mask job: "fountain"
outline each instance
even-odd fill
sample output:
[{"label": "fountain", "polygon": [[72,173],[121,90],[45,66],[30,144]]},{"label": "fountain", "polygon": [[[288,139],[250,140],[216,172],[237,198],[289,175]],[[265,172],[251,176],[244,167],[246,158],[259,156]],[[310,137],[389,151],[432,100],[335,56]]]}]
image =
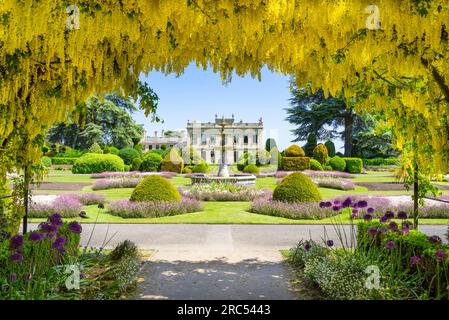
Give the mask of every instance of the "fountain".
[{"label": "fountain", "polygon": [[239,185],[255,185],[256,178],[254,175],[246,174],[235,174],[231,175],[229,165],[227,161],[226,152],[226,141],[225,128],[232,125],[234,122],[234,116],[231,118],[225,118],[224,115],[221,119],[216,117],[215,122],[220,127],[221,137],[221,160],[218,172],[216,176],[205,174],[194,174],[191,176],[192,184],[209,183],[213,182],[224,183],[231,183]]}]

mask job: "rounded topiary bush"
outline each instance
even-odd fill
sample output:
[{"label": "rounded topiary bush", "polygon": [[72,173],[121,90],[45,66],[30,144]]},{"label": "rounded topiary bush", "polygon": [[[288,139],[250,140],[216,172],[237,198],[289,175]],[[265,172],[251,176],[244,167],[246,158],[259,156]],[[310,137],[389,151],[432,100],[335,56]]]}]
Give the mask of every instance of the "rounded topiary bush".
[{"label": "rounded topiary bush", "polygon": [[284,156],[287,157],[303,157],[305,156],[305,152],[304,151],[300,146],[296,145],[291,145],[291,146],[284,150]]},{"label": "rounded topiary bush", "polygon": [[87,153],[76,160],[72,168],[72,173],[77,174],[85,174],[106,172],[108,171],[113,172],[117,172],[124,171],[124,163],[122,159],[118,156],[110,154],[101,154]]},{"label": "rounded topiary bush", "polygon": [[201,162],[193,166],[191,170],[193,174],[194,173],[207,173],[209,172],[209,168],[206,162],[205,161],[201,161]]},{"label": "rounded topiary bush", "polygon": [[156,175],[151,175],[143,179],[136,187],[132,193],[130,200],[133,201],[181,201],[181,196],[178,190],[165,178],[161,176],[154,174]]},{"label": "rounded topiary bush", "polygon": [[94,142],[90,147],[88,151],[91,153],[103,154],[104,152],[101,147],[97,142]]},{"label": "rounded topiary bush", "polygon": [[310,159],[310,169],[312,170],[323,171],[324,169],[322,165],[318,161],[314,159]]},{"label": "rounded topiary bush", "polygon": [[335,155],[336,150],[335,149],[335,145],[332,141],[328,140],[325,143],[325,145],[328,151],[328,155],[331,157],[334,157]]},{"label": "rounded topiary bush", "polygon": [[261,173],[260,172],[259,166],[258,168],[255,164],[248,164],[243,170],[244,173],[257,174]]},{"label": "rounded topiary bush", "polygon": [[119,155],[124,161],[125,164],[127,165],[131,165],[133,160],[136,158],[140,157],[140,155],[138,151],[136,149],[132,148],[125,148],[120,150]]},{"label": "rounded topiary bush", "polygon": [[140,157],[136,157],[138,158],[133,159],[131,166],[131,171],[139,171],[140,169],[140,167],[142,163],[142,159]]},{"label": "rounded topiary bush", "polygon": [[184,162],[182,158],[179,155],[176,149],[172,148],[169,153],[165,156],[161,163],[161,171],[170,172],[182,173],[184,166]]},{"label": "rounded topiary bush", "polygon": [[326,165],[327,160],[328,156],[328,151],[325,145],[321,144],[319,144],[314,148],[313,153],[313,158],[318,161],[321,165]]},{"label": "rounded topiary bush", "polygon": [[317,186],[313,183],[311,179],[299,172],[295,172],[285,177],[278,185],[275,189],[273,193],[273,200],[283,201],[288,202],[307,202],[320,201],[322,198],[319,190]]},{"label": "rounded topiary bush", "polygon": [[346,161],[342,158],[338,156],[335,156],[330,159],[329,164],[332,168],[333,170],[340,171],[345,171],[346,165]]},{"label": "rounded topiary bush", "polygon": [[156,172],[159,170],[162,160],[162,156],[156,153],[147,153],[149,154],[145,154],[142,160],[142,162],[140,166],[140,171],[145,172]]}]

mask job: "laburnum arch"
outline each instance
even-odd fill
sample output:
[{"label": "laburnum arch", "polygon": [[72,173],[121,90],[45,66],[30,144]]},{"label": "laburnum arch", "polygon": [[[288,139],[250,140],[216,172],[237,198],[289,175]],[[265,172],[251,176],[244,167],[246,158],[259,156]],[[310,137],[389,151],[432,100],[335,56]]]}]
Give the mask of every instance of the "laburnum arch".
[{"label": "laburnum arch", "polygon": [[0,2],[0,148],[3,173],[12,167],[37,162],[40,156],[40,147],[45,130],[56,121],[63,121],[76,105],[94,92],[101,93],[119,89],[130,94],[136,94],[136,81],[141,73],[157,70],[167,73],[181,73],[191,61],[205,68],[209,66],[227,80],[233,73],[258,75],[263,66],[284,74],[294,75],[299,86],[312,80],[313,88],[322,87],[327,94],[336,94],[342,90],[348,99],[357,99],[356,110],[383,111],[393,126],[397,143],[400,148],[408,141],[415,141],[414,156],[438,173],[448,167],[447,123],[449,88],[446,81],[449,75],[447,44],[448,38],[449,6],[447,1],[439,0],[326,0],[81,0],[64,1],[57,0],[5,0]]}]

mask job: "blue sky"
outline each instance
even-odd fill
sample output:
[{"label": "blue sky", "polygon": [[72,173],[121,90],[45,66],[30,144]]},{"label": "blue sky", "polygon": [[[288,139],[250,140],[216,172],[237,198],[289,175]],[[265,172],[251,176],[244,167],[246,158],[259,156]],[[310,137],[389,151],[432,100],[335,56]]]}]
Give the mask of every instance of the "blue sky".
[{"label": "blue sky", "polygon": [[145,125],[146,130],[152,135],[154,131],[169,130],[180,130],[185,128],[187,120],[202,122],[213,121],[215,114],[228,117],[234,114],[237,121],[242,120],[246,122],[257,122],[261,116],[264,122],[265,137],[271,137],[275,138],[281,150],[289,146],[294,138],[290,131],[294,127],[285,120],[286,116],[285,108],[288,107],[289,92],[287,76],[271,72],[267,69],[262,69],[262,80],[254,79],[249,75],[242,77],[234,76],[229,84],[224,85],[219,75],[210,70],[205,71],[191,64],[179,78],[173,75],[166,76],[159,72],[152,72],[146,77],[142,77],[155,91],[160,99],[158,110],[159,116],[164,120],[163,124],[153,123],[141,113],[133,115],[136,121]]}]

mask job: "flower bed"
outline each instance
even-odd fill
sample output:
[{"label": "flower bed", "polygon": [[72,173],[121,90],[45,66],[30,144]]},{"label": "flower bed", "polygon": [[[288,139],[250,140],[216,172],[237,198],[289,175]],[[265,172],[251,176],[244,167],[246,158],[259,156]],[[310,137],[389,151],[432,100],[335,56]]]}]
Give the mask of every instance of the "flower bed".
[{"label": "flower bed", "polygon": [[271,196],[272,192],[269,190],[257,190],[256,188],[247,186],[241,186],[233,184],[221,183],[211,183],[207,184],[198,184],[194,185],[189,189],[177,188],[183,196],[202,201],[251,201],[258,198]]},{"label": "flower bed", "polygon": [[279,201],[274,201],[266,198],[264,199],[258,199],[253,201],[249,210],[249,212],[292,219],[322,219],[339,214],[333,210],[331,206],[319,206],[317,202],[290,203]]},{"label": "flower bed", "polygon": [[121,178],[104,178],[96,180],[92,186],[92,190],[102,190],[118,188],[134,188],[141,182],[143,178],[119,177]]},{"label": "flower bed", "polygon": [[[334,178],[351,179],[355,177],[355,176],[349,173],[337,171],[320,171],[307,170],[303,171],[303,173],[312,179],[317,178]],[[276,178],[282,178],[294,172],[295,171],[277,171],[275,175]]]},{"label": "flower bed", "polygon": [[160,175],[164,177],[165,178],[169,179],[177,175],[176,173],[170,172],[145,172],[134,171],[130,172],[106,172],[91,174],[90,178],[97,179],[101,179],[105,178],[109,179],[116,178],[141,178],[145,177],[149,175]]},{"label": "flower bed", "polygon": [[177,215],[187,213],[202,211],[203,207],[200,201],[188,198],[183,198],[181,202],[169,201],[140,201],[120,200],[110,203],[108,207],[108,213],[112,215],[119,216],[123,218],[154,218]]},{"label": "flower bed", "polygon": [[327,188],[339,190],[354,190],[355,188],[355,183],[349,180],[343,179],[320,178],[313,178],[312,181],[319,187],[323,188]]}]

